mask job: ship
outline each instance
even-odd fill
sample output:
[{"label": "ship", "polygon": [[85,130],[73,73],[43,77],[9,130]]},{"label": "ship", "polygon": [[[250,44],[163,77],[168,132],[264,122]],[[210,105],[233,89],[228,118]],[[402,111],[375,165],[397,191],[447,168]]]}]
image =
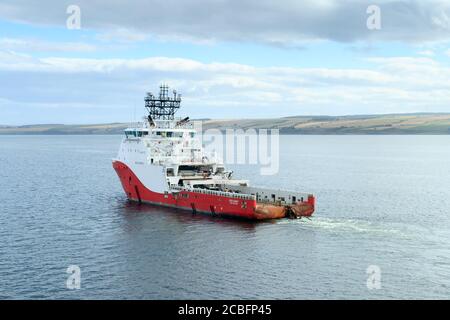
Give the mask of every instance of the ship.
[{"label": "ship", "polygon": [[233,171],[227,169],[222,160],[215,155],[207,154],[195,126],[189,118],[174,117],[181,105],[181,95],[174,91],[169,96],[169,86],[162,84],[158,96],[148,92],[144,99],[148,114],[144,117],[142,122],[125,129],[117,157],[112,160],[112,165],[118,176],[127,198],[131,201],[186,210],[194,214],[201,213],[216,216],[258,220],[311,217],[315,208],[315,198],[313,194],[250,186],[249,180],[233,178]]}]

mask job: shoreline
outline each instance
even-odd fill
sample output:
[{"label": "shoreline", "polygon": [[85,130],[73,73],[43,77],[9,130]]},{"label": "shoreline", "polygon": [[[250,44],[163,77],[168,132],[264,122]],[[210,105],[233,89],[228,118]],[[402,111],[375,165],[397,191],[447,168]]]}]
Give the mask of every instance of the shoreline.
[{"label": "shoreline", "polygon": [[[268,119],[202,119],[202,130],[217,129],[223,131],[227,129],[241,130],[278,129],[281,135],[450,135],[450,114],[399,114],[355,116],[303,116]],[[83,124],[45,124],[12,126],[0,125],[0,135],[102,135],[121,134],[131,123]]]}]

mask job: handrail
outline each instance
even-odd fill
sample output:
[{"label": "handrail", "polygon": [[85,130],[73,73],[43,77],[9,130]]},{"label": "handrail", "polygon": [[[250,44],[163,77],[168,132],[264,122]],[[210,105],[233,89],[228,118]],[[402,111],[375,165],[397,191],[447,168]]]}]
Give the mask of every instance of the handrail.
[{"label": "handrail", "polygon": [[256,196],[254,195],[242,194],[237,193],[220,191],[212,190],[208,190],[196,188],[185,188],[177,186],[171,186],[170,189],[182,191],[193,192],[205,194],[219,195],[220,196],[236,198],[246,200],[256,200]]}]

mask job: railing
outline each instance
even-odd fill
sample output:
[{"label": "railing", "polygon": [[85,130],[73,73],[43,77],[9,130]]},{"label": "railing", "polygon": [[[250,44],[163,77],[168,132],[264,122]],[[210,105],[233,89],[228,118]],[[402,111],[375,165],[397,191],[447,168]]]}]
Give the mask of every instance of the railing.
[{"label": "railing", "polygon": [[197,188],[187,188],[176,186],[171,186],[170,189],[174,190],[192,192],[204,194],[215,195],[226,197],[230,197],[245,200],[256,200],[256,196],[254,195],[242,194],[230,192],[219,191],[213,190],[209,190]]},{"label": "railing", "polygon": [[188,122],[180,124],[177,125],[178,121],[183,119],[179,118],[176,118],[173,120],[154,120],[155,123],[157,128],[170,129],[178,128],[183,129],[193,129],[194,127],[193,123],[192,122]]}]

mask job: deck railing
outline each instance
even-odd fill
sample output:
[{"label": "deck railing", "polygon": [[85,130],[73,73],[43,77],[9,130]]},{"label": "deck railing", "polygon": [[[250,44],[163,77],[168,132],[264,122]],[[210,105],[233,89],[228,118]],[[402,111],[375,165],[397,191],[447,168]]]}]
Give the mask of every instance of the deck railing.
[{"label": "deck railing", "polygon": [[255,195],[243,194],[231,192],[220,191],[203,189],[199,188],[187,188],[176,186],[171,186],[170,189],[179,191],[183,191],[199,193],[203,194],[216,195],[225,197],[229,197],[238,199],[247,200],[256,200],[256,196]]}]

